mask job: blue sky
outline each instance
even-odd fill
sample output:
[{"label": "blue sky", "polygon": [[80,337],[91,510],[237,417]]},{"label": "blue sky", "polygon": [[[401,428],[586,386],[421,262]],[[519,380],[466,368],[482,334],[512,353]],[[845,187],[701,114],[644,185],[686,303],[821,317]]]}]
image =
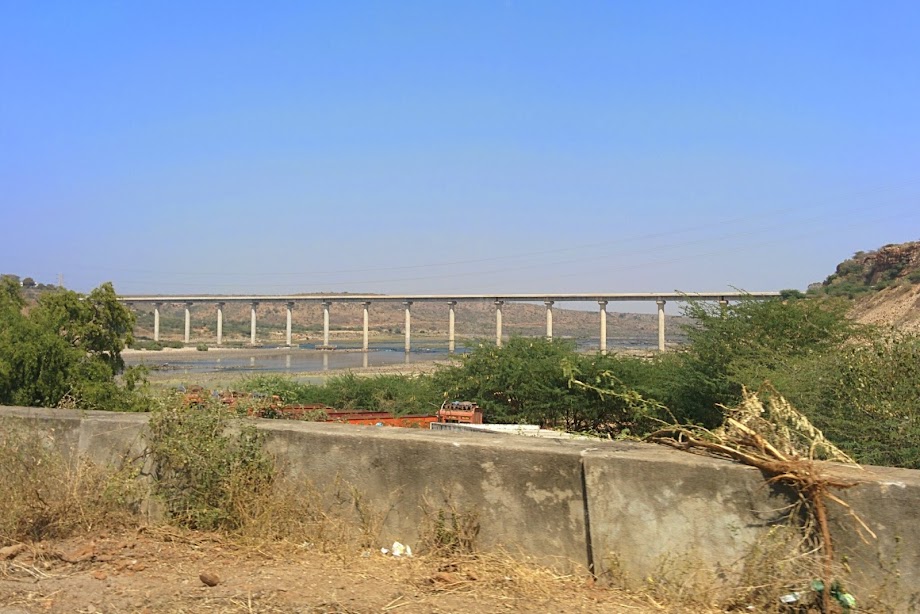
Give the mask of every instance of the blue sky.
[{"label": "blue sky", "polygon": [[853,252],[920,238],[920,2],[815,2],[274,2],[0,2],[0,270],[53,283],[62,272],[67,286],[83,291],[110,280],[121,293],[456,292],[591,292],[801,288],[824,277]]}]

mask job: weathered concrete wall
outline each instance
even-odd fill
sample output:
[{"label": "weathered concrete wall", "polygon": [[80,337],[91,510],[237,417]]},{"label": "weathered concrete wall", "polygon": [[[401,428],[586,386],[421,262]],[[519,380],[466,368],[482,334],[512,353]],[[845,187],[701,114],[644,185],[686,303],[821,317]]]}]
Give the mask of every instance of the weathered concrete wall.
[{"label": "weathered concrete wall", "polygon": [[98,411],[84,411],[14,407],[0,407],[0,419],[11,418],[30,424],[32,428],[48,436],[48,441],[69,458],[81,457],[101,464],[117,463],[125,459],[142,457],[146,448],[144,437],[147,421],[147,415]]},{"label": "weathered concrete wall", "polygon": [[383,544],[397,540],[414,545],[427,519],[425,514],[452,507],[461,512],[472,511],[478,514],[481,528],[477,542],[487,548],[502,547],[535,556],[547,563],[584,562],[586,558],[584,499],[580,477],[581,467],[580,448],[550,448],[535,441],[502,436],[500,442],[491,442],[479,436],[405,429],[276,421],[263,425],[269,430],[268,449],[284,464],[286,475],[321,485],[337,478],[356,488],[384,516],[381,539]]},{"label": "weathered concrete wall", "polygon": [[585,457],[585,469],[592,542],[598,571],[602,573],[618,566],[635,579],[652,575],[667,558],[677,558],[705,568],[724,572],[732,570],[766,528],[781,521],[780,509],[790,504],[789,493],[765,487],[764,479],[756,469],[743,467],[717,459],[662,449],[634,442],[628,449],[597,449]]},{"label": "weathered concrete wall", "polygon": [[[432,512],[448,508],[478,514],[481,530],[476,544],[483,549],[502,548],[562,567],[580,566],[638,582],[668,566],[726,579],[741,573],[744,557],[782,520],[782,509],[794,501],[793,494],[766,484],[759,471],[728,462],[650,445],[627,442],[544,441],[510,435],[445,432],[265,420],[258,423],[268,436],[268,447],[289,479],[330,494],[338,490],[360,493],[362,503],[380,519],[380,546],[399,540],[414,547]],[[862,542],[845,507],[829,504],[839,559],[851,569],[848,587],[866,604],[887,604],[892,611],[920,611],[920,471],[868,467],[862,470],[834,465],[835,474],[861,484],[839,494],[879,537]],[[12,417],[50,435],[63,451],[107,463],[143,454],[146,417],[139,415],[0,407],[0,417]]]}]

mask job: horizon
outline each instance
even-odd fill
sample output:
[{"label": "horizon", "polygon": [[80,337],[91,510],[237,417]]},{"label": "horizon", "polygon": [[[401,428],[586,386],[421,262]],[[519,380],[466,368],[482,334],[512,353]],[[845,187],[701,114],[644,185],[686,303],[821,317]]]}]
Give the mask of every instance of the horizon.
[{"label": "horizon", "polygon": [[777,3],[762,7],[723,2],[621,6],[480,1],[447,8],[412,2],[381,5],[233,7],[217,4],[0,4],[0,143],[0,189],[7,232],[0,246],[0,271],[85,291],[111,280],[119,294],[477,294],[806,290],[854,253],[918,239],[920,122],[914,103],[920,93],[920,4],[900,1],[874,6],[853,2]]}]

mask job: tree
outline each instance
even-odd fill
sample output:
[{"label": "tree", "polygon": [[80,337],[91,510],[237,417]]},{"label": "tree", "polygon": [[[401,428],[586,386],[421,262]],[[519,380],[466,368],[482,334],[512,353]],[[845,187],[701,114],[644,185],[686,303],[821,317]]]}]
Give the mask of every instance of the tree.
[{"label": "tree", "polygon": [[617,433],[624,429],[635,431],[636,424],[661,409],[660,404],[648,400],[622,377],[631,368],[641,368],[638,361],[594,354],[579,354],[574,344],[568,341],[514,337],[501,347],[484,343],[462,358],[461,366],[443,369],[434,376],[436,386],[444,391],[447,400],[456,399],[475,401],[482,407],[487,422],[532,423],[569,430]]},{"label": "tree", "polygon": [[723,416],[719,406],[736,404],[740,400],[743,385],[755,389],[788,370],[792,364],[807,357],[832,351],[857,331],[858,327],[845,317],[846,304],[835,300],[822,301],[790,298],[763,301],[748,299],[722,307],[703,302],[690,302],[684,312],[694,321],[684,328],[689,344],[675,356],[659,359],[660,370],[654,396],[683,420],[711,427],[721,424]]},{"label": "tree", "polygon": [[74,406],[102,409],[130,409],[138,400],[133,393],[137,378],[135,372],[125,377],[126,385],[119,385],[114,378],[125,370],[121,352],[130,340],[134,321],[133,313],[118,302],[112,284],[104,284],[86,296],[70,291],[42,295],[37,305],[26,314],[20,289],[9,279],[4,279],[0,288],[0,403],[36,406],[57,406],[67,397]]},{"label": "tree", "polygon": [[28,289],[35,288],[37,284],[36,283],[34,279],[30,277],[27,277],[22,280],[22,287]]}]

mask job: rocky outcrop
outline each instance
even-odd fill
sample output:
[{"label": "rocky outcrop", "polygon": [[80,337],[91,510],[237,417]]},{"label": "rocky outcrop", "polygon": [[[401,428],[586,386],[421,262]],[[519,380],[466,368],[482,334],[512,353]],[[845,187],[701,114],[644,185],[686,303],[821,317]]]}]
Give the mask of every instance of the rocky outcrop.
[{"label": "rocky outcrop", "polygon": [[859,252],[838,265],[834,274],[830,275],[825,281],[810,288],[810,294],[837,296],[846,296],[855,300],[850,315],[857,321],[862,323],[893,327],[898,330],[920,333],[920,241],[898,244],[890,244],[872,252]]},{"label": "rocky outcrop", "polygon": [[863,278],[868,284],[873,285],[910,276],[913,273],[920,271],[920,241],[899,244],[889,244],[876,251],[863,255],[861,259],[861,271]]}]

